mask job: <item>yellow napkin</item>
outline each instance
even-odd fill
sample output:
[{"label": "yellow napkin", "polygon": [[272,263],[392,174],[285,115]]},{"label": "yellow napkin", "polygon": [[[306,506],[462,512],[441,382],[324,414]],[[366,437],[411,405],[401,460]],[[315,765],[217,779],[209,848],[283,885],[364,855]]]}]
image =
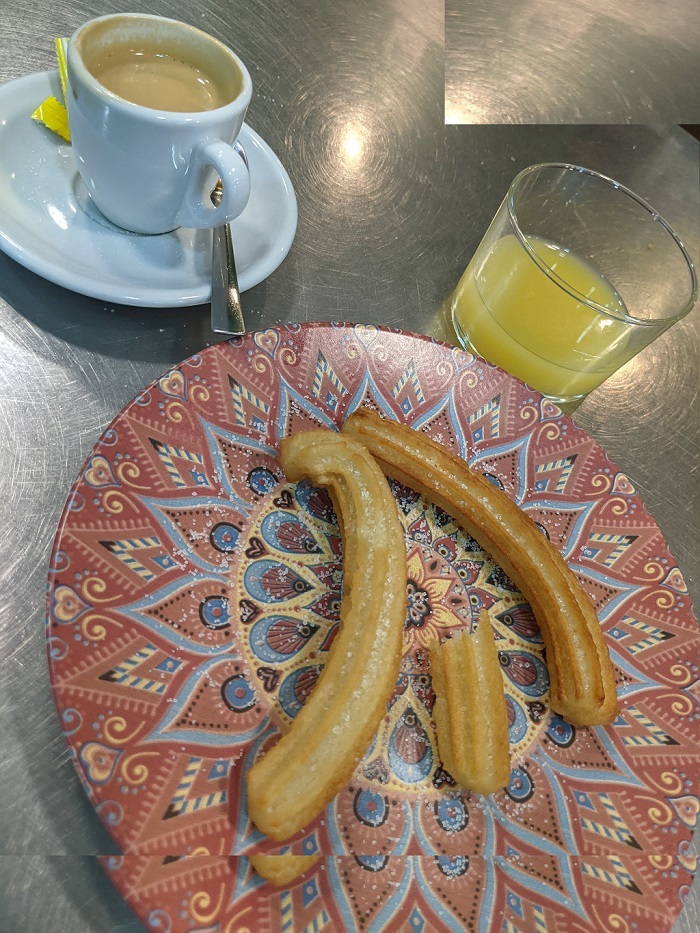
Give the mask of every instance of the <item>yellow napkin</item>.
[{"label": "yellow napkin", "polygon": [[59,101],[56,97],[52,96],[43,101],[30,116],[40,122],[70,143],[70,135],[68,123],[68,113],[65,105],[67,73],[66,68],[66,51],[68,42],[67,38],[56,38],[54,42],[62,92],[63,101]]}]

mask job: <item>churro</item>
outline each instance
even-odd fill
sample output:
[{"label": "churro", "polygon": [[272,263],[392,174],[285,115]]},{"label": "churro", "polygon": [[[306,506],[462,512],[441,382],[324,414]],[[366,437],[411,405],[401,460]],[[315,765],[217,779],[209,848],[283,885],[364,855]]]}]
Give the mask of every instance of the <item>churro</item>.
[{"label": "churro", "polygon": [[285,886],[313,866],[319,859],[321,855],[311,855],[307,856],[301,855],[282,854],[280,855],[250,855],[250,862],[257,872],[265,879],[278,886]]},{"label": "churro", "polygon": [[387,474],[422,494],[453,517],[491,556],[517,585],[532,607],[546,648],[550,683],[550,706],[574,725],[594,725],[612,722],[619,709],[611,660],[593,605],[561,555],[529,518],[505,493],[425,434],[407,426],[385,420],[369,410],[361,409],[344,423],[343,432],[364,444]]},{"label": "churro", "polygon": [[464,787],[484,795],[491,794],[509,784],[511,773],[509,751],[508,718],[498,653],[487,611],[482,611],[477,628],[471,634],[461,630],[443,642],[436,642],[429,648],[433,687],[436,697],[432,713],[437,732],[438,749],[443,763],[451,775]]},{"label": "churro", "polygon": [[339,629],[326,664],[313,691],[286,734],[251,769],[246,780],[250,816],[260,830],[277,841],[285,840],[307,825],[347,782],[376,730],[399,676],[406,600],[406,564],[404,536],[396,504],[383,472],[363,446],[348,437],[327,429],[299,433],[280,441],[280,460],[289,480],[308,479],[316,485],[327,487],[333,501],[343,536],[343,564],[344,576]]}]

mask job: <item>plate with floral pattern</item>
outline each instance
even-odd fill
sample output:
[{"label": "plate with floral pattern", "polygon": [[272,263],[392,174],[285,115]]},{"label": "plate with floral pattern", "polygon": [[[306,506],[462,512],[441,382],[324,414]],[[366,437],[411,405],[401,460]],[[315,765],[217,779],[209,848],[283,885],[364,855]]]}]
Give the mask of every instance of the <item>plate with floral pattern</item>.
[{"label": "plate with floral pattern", "polygon": [[[123,855],[103,859],[104,867],[148,929],[177,931],[308,930],[416,931],[481,930],[669,930],[689,889],[696,863],[688,847],[698,816],[698,628],[683,577],[632,482],[591,438],[558,408],[507,374],[462,350],[398,330],[353,324],[287,325],[234,338],[187,359],[137,395],[97,440],[68,497],[52,552],[46,603],[49,668],[61,725],[86,793]],[[563,555],[594,603],[613,661],[622,711],[609,727],[575,728],[549,710],[546,656],[530,607],[504,572],[449,516],[404,486],[391,481],[405,533],[408,574],[403,658],[399,678],[377,732],[348,783],[317,819],[282,847],[263,837],[248,817],[244,775],[290,725],[312,691],[334,643],[342,597],[343,540],[326,491],[287,481],[276,454],[281,436],[312,427],[337,430],[347,416],[363,405],[430,435],[480,471],[518,503]],[[434,699],[427,647],[431,639],[471,625],[487,609],[497,641],[509,716],[512,774],[507,788],[486,798],[459,787],[440,761],[431,714]],[[284,889],[265,882],[250,866],[249,855],[282,852],[320,856],[317,864]]]}]

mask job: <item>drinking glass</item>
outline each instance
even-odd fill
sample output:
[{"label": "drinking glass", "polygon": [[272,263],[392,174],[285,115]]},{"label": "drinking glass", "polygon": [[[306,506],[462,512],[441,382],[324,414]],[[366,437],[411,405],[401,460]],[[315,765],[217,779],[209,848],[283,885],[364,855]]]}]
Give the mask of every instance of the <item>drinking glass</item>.
[{"label": "drinking glass", "polygon": [[572,410],[597,386],[692,309],[698,295],[697,276],[689,254],[670,226],[653,208],[626,187],[594,171],[571,164],[551,163],[530,166],[518,174],[452,296],[452,319],[459,341],[468,349],[514,375],[567,410]]}]

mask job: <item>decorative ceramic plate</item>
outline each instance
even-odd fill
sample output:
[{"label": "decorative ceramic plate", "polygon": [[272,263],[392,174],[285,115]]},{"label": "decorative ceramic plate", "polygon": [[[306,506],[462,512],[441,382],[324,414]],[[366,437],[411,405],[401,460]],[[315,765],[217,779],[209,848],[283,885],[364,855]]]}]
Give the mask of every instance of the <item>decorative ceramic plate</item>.
[{"label": "decorative ceramic plate", "polygon": [[[110,875],[147,927],[161,931],[396,930],[667,931],[683,905],[696,863],[687,849],[698,814],[698,630],[683,578],[631,482],[568,417],[513,378],[460,350],[397,331],[343,324],[281,327],[232,339],[187,360],[136,397],[99,439],[68,498],[53,550],[48,593],[48,651],[57,707],[76,766],[90,799],[124,855],[104,860]],[[443,513],[406,488],[392,483],[405,529],[409,580],[401,673],[384,719],[352,778],[316,821],[281,849],[270,844],[248,820],[245,771],[292,721],[312,690],[333,644],[342,592],[342,539],[326,492],[286,481],[275,453],[281,436],[304,428],[336,428],[361,405],[426,432],[486,474],[522,507],[563,554],[594,603],[613,658],[622,712],[608,728],[573,728],[549,710],[546,659],[531,609],[502,570]],[[471,625],[483,606],[489,610],[498,644],[509,713],[512,773],[508,787],[487,799],[464,791],[440,764],[431,717],[433,697],[426,647],[433,634]],[[323,855],[315,867],[283,891],[262,880],[247,862],[249,854],[282,851]]]}]

